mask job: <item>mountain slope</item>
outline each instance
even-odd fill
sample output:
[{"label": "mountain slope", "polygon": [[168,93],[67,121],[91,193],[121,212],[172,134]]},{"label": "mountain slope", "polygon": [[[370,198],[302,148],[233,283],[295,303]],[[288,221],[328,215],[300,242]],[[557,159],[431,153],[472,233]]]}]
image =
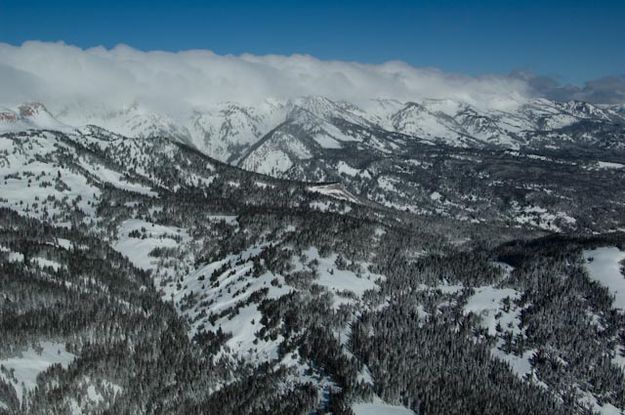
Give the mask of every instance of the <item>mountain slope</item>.
[{"label": "mountain slope", "polygon": [[[565,148],[507,149],[437,145],[409,135],[384,130],[354,109],[320,100],[301,108],[294,106],[287,119],[252,147],[249,154],[275,142],[292,165],[276,172],[281,178],[254,173],[217,161],[178,137],[127,137],[94,126],[68,131],[36,129],[0,134],[0,322],[4,334],[0,346],[0,413],[278,414],[319,413],[355,414],[375,407],[429,414],[566,414],[625,408],[625,373],[622,368],[625,327],[608,279],[597,278],[589,256],[598,247],[614,253],[625,247],[625,236],[616,230],[623,227],[623,172],[613,155],[619,141],[601,132],[605,146],[578,144],[588,153],[571,156]],[[620,255],[607,258],[614,277]],[[301,159],[297,144],[311,155]],[[24,370],[37,361],[37,371]],[[610,132],[615,126],[601,123]]]}]

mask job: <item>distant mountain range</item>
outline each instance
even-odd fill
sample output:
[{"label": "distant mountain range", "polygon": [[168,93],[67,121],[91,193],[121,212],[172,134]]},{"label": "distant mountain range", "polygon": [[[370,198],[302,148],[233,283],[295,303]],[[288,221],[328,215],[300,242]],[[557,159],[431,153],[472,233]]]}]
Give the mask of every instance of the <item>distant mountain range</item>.
[{"label": "distant mountain range", "polygon": [[[28,129],[55,129],[70,126],[78,128],[92,124],[129,137],[169,137],[193,146],[205,154],[224,162],[240,165],[260,172],[278,174],[284,173],[297,160],[305,159],[319,151],[343,148],[353,142],[376,151],[395,152],[406,141],[462,147],[519,149],[527,147],[551,145],[563,148],[568,140],[571,144],[580,142],[580,128],[586,136],[598,128],[614,128],[617,135],[625,121],[625,106],[599,106],[580,101],[560,102],[537,98],[509,110],[477,108],[461,102],[447,99],[426,99],[419,102],[400,102],[395,100],[373,99],[359,105],[314,96],[284,101],[268,100],[257,106],[247,106],[228,101],[211,108],[175,117],[148,111],[139,104],[119,109],[86,109],[78,106],[65,108],[52,115],[41,103],[25,104],[13,109],[5,109],[0,112],[0,131],[12,131]],[[586,144],[593,141],[585,137]]]}]

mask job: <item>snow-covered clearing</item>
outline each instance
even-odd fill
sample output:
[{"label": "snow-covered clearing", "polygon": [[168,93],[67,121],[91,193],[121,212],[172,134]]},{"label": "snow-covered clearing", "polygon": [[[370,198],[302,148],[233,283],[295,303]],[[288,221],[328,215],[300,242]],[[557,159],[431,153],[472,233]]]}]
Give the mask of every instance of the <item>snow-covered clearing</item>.
[{"label": "snow-covered clearing", "polygon": [[[340,174],[344,174],[349,176],[354,177],[362,173],[362,171],[358,169],[351,167],[350,165],[343,161],[339,161],[337,164],[337,170]],[[369,175],[369,174],[365,169],[365,174],[362,175]]]},{"label": "snow-covered clearing", "polygon": [[[497,332],[496,328],[498,324],[504,329],[510,328],[514,334],[519,332],[518,327],[520,323],[520,310],[517,310],[513,302],[520,297],[520,293],[514,289],[506,288],[496,288],[492,286],[475,287],[475,292],[467,301],[463,311],[467,314],[473,313],[481,317],[481,326],[488,330],[488,335],[495,336]],[[503,302],[507,297],[509,300],[509,305],[507,313],[504,309]]]},{"label": "snow-covered clearing", "polygon": [[442,196],[440,193],[435,191],[436,192],[431,193],[430,195],[430,199],[434,201],[438,201],[441,200]]},{"label": "snow-covered clearing", "polygon": [[317,277],[313,282],[325,288],[329,291],[334,294],[334,306],[337,307],[341,304],[353,301],[349,298],[340,295],[348,291],[359,298],[368,290],[377,289],[377,281],[384,277],[382,275],[370,273],[367,269],[367,264],[359,264],[361,271],[358,273],[345,269],[339,269],[337,266],[337,254],[332,254],[326,257],[322,257],[317,248],[311,247],[303,252],[303,261],[298,258],[294,263],[295,271],[306,270],[312,270],[316,272]]},{"label": "snow-covered clearing", "polygon": [[103,407],[107,407],[111,403],[111,399],[123,392],[123,388],[120,386],[105,379],[94,379],[86,375],[80,382],[79,385],[82,395],[79,400],[73,399],[69,402],[70,414],[77,415],[90,414],[96,412]]},{"label": "snow-covered clearing", "polygon": [[[253,246],[237,254],[231,254],[220,260],[210,263],[183,277],[181,285],[184,289],[178,290],[168,286],[164,290],[165,297],[174,301],[179,312],[189,318],[192,322],[191,336],[203,330],[217,331],[220,327],[223,332],[233,335],[225,344],[235,353],[260,361],[275,359],[278,355],[277,350],[280,339],[265,341],[256,337],[256,333],[263,327],[261,323],[262,315],[256,304],[263,298],[278,298],[294,289],[285,284],[283,277],[268,271],[255,278],[251,276],[254,258],[258,257],[267,246]],[[256,301],[249,301],[251,296],[257,296]]]},{"label": "snow-covered clearing", "polygon": [[599,168],[606,169],[620,169],[625,168],[625,164],[618,163],[612,162],[598,161],[597,164]]},{"label": "snow-covered clearing", "polygon": [[562,231],[561,226],[574,226],[577,220],[564,212],[552,212],[540,206],[527,206],[521,207],[516,201],[511,204],[515,222],[522,224],[529,224],[547,230],[558,232]]},{"label": "snow-covered clearing", "polygon": [[[514,289],[506,288],[496,288],[491,286],[474,287],[474,294],[468,298],[464,308],[465,314],[472,313],[480,316],[481,326],[487,330],[490,336],[497,336],[504,332],[509,332],[513,335],[522,335],[521,322],[521,309],[514,303],[522,294]],[[526,350],[522,356],[505,353],[502,349],[503,341],[499,339],[496,346],[491,350],[491,354],[495,357],[508,363],[515,374],[522,379],[527,375],[532,373],[532,367],[530,361],[536,350]]]},{"label": "snow-covered clearing", "polygon": [[521,379],[525,379],[526,375],[531,374],[533,369],[530,360],[534,355],[536,350],[527,350],[520,356],[512,354],[508,354],[499,349],[500,344],[498,344],[498,347],[492,349],[491,352],[493,356],[508,363],[515,374]]},{"label": "snow-covered clearing", "polygon": [[[136,266],[145,270],[151,270],[157,267],[159,259],[149,255],[155,248],[177,248],[180,244],[189,240],[189,236],[184,229],[156,224],[137,219],[130,219],[121,223],[118,229],[119,239],[114,243],[113,248],[127,257]],[[131,236],[131,233],[138,234],[136,237]]]},{"label": "snow-covered clearing", "polygon": [[[64,344],[49,341],[45,341],[40,343],[38,350],[30,347],[19,355],[0,360],[0,366],[4,367],[4,370],[0,371],[0,376],[14,386],[19,400],[21,401],[24,393],[28,390],[33,389],[36,385],[37,376],[42,372],[52,365],[59,364],[66,368],[76,356],[66,351]],[[6,372],[13,372],[9,377]]]},{"label": "snow-covered clearing", "polygon": [[577,391],[583,395],[581,401],[586,404],[591,406],[594,412],[602,415],[619,415],[623,414],[623,411],[609,403],[605,402],[601,405],[600,405],[595,397],[590,393],[579,390]]},{"label": "snow-covered clearing", "polygon": [[[263,328],[261,312],[259,306],[263,299],[276,299],[298,289],[286,283],[285,275],[266,270],[257,275],[255,263],[264,261],[263,252],[271,247],[266,243],[250,247],[238,253],[228,255],[219,260],[205,265],[179,279],[177,284],[170,284],[161,288],[164,297],[173,301],[180,313],[187,318],[191,325],[190,335],[207,330],[214,332],[220,330],[232,336],[226,340],[226,345],[233,354],[242,356],[251,361],[260,362],[278,358],[278,346],[283,340],[280,335],[273,339],[258,334]],[[293,252],[289,274],[306,271],[315,277],[309,281],[323,288],[333,295],[333,307],[337,308],[343,304],[351,304],[358,301],[365,291],[378,288],[376,283],[382,276],[368,272],[368,263],[356,263],[346,260],[338,259],[338,255],[332,254],[322,257],[317,248],[311,247],[300,253]]]},{"label": "snow-covered clearing", "polygon": [[625,252],[615,247],[603,247],[584,251],[584,257],[586,261],[586,267],[590,278],[607,287],[614,298],[613,306],[621,311],[625,311],[625,277],[621,272],[621,266],[620,262],[625,259]]}]

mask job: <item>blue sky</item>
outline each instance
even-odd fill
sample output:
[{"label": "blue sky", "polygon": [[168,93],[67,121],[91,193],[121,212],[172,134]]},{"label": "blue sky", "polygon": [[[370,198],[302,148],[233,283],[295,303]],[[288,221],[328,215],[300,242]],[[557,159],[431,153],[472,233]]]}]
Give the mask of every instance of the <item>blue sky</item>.
[{"label": "blue sky", "polygon": [[553,77],[564,83],[577,83],[604,76],[625,73],[625,1],[475,1],[313,1],[163,1],[159,0],[145,1],[66,1],[0,0],[0,42],[18,45],[27,40],[61,41],[84,48],[101,45],[111,47],[121,43],[143,50],[163,50],[208,49],[220,54],[309,54],[322,59],[351,60],[368,63],[401,60],[415,66],[435,67],[450,72],[474,75],[493,73],[505,74],[517,69]]}]

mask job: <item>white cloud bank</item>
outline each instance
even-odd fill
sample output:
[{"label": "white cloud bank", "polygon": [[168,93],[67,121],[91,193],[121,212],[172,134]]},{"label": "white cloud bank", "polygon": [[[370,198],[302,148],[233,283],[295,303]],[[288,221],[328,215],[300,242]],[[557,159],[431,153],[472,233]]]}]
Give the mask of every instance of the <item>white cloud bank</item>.
[{"label": "white cloud bank", "polygon": [[498,107],[510,105],[522,100],[532,93],[526,81],[513,76],[488,76],[474,77],[450,74],[433,69],[413,67],[400,61],[375,65],[338,61],[325,61],[304,55],[280,56],[275,55],[257,56],[246,54],[239,56],[220,56],[209,51],[197,50],[178,52],[144,52],[123,45],[110,49],[100,47],[84,49],[60,43],[33,42],[15,46],[0,43],[0,104],[15,105],[27,101],[40,101],[57,112],[68,106],[76,106],[118,108],[138,103],[150,110],[169,113],[185,112],[191,109],[201,109],[223,101],[233,101],[252,105],[267,98],[284,99],[313,95],[356,102],[372,98],[392,98],[405,101],[427,98],[449,98],[461,100],[477,106]]}]

